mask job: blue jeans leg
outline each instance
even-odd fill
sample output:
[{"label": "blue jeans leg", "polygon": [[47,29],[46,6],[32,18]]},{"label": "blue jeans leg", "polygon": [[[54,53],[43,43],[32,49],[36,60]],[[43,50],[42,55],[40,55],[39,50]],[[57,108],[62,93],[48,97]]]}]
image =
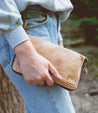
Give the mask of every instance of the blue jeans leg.
[{"label": "blue jeans leg", "polygon": [[[64,89],[60,87],[55,84],[53,87],[45,86],[40,86],[30,85],[26,83],[23,77],[18,74],[14,72],[13,73],[12,66],[12,62],[15,54],[11,47],[9,45],[6,41],[4,37],[0,37],[2,39],[0,43],[1,43],[0,48],[0,62],[5,72],[17,89],[20,93],[24,100],[24,102],[26,106],[26,113],[75,113],[75,111],[72,104],[70,96],[67,90]],[[38,27],[27,29],[27,33],[28,33],[31,35],[38,37],[56,44],[58,43],[57,36],[57,29],[56,31],[57,25],[56,17],[52,15],[48,17],[48,19],[47,23]]]},{"label": "blue jeans leg", "polygon": [[27,105],[25,104],[24,103],[25,107],[25,113],[31,113]]}]

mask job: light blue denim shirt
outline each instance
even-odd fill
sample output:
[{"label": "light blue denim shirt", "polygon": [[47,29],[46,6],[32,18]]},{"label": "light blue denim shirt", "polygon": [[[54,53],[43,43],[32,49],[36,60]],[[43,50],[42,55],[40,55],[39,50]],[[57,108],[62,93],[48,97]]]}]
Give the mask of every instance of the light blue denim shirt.
[{"label": "light blue denim shirt", "polygon": [[22,23],[20,12],[21,12],[29,5],[33,5],[38,4],[47,9],[53,11],[59,11],[60,13],[60,20],[62,21],[66,20],[69,17],[71,10],[72,12],[73,6],[70,1],[71,0],[0,0],[0,35],[4,35],[7,41],[8,41],[12,48],[16,47],[16,46],[24,41],[29,40],[29,38],[26,33],[22,26],[23,22]]}]

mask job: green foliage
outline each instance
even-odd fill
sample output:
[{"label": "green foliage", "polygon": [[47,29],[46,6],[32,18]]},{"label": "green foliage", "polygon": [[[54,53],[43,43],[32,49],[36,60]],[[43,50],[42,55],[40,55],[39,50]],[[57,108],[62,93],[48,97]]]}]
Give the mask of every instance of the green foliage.
[{"label": "green foliage", "polygon": [[72,27],[73,29],[81,27],[85,34],[87,38],[87,40],[91,42],[92,44],[93,42],[97,44],[98,42],[98,0],[72,0],[72,2],[74,6],[73,15],[72,19],[74,20],[68,24],[70,25],[74,25]]},{"label": "green foliage", "polygon": [[[86,26],[91,25],[97,25],[98,23],[98,18],[96,17],[87,18],[89,17],[83,17],[85,18],[78,18],[77,20],[75,19],[76,20],[69,22],[71,23],[67,23],[70,25],[73,24],[74,25],[73,28],[78,28],[82,26],[85,30]],[[96,31],[98,31],[98,28],[96,28]],[[74,18],[74,17],[73,16],[73,18]],[[86,24],[83,24],[84,23]]]},{"label": "green foliage", "polygon": [[97,35],[93,37],[95,38],[94,39],[98,40],[98,35]]},{"label": "green foliage", "polygon": [[95,77],[98,77],[98,72],[94,72]]},{"label": "green foliage", "polygon": [[[82,0],[82,1],[87,7],[89,11],[96,10],[94,11],[98,11],[98,6],[97,8],[98,1],[96,0],[91,1],[93,0]],[[94,9],[94,7],[95,7],[95,8]]]}]

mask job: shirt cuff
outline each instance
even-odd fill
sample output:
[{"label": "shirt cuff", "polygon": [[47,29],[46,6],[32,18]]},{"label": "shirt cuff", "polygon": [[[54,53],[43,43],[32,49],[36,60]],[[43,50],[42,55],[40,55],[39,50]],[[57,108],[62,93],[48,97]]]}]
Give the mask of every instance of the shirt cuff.
[{"label": "shirt cuff", "polygon": [[23,28],[22,26],[19,26],[14,29],[10,31],[5,32],[5,37],[8,42],[12,48],[13,49],[14,48],[21,43],[27,40],[29,40],[29,38],[27,34]]}]

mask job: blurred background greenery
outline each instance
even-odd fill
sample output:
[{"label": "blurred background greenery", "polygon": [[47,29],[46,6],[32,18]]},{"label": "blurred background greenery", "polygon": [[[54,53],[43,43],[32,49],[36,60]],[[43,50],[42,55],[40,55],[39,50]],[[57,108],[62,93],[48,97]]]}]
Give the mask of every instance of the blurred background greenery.
[{"label": "blurred background greenery", "polygon": [[[71,26],[71,29],[78,29],[78,28],[82,30],[82,31],[85,35],[86,40],[86,44],[98,45],[98,0],[71,0],[73,5],[74,5],[74,8],[70,18],[71,20],[72,21],[68,21],[64,23],[68,26]],[[64,24],[63,22],[62,27]]]}]

